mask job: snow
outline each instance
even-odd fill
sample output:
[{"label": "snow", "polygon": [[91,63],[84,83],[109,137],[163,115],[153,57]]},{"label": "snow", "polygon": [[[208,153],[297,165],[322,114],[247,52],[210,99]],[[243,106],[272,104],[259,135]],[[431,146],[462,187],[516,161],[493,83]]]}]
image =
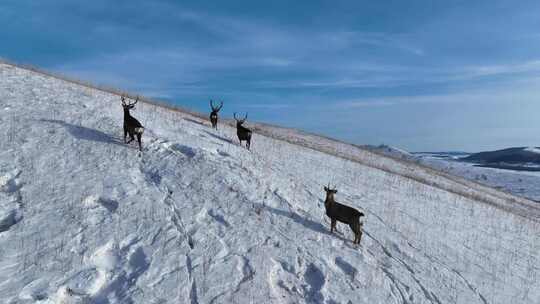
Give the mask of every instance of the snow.
[{"label": "snow", "polygon": [[[142,155],[135,146],[122,143],[122,112],[118,96],[0,63],[0,203],[2,214],[12,214],[8,229],[0,230],[0,298],[6,303],[508,303],[538,303],[540,299],[540,245],[538,204],[416,164],[375,154],[354,146],[294,130],[246,122],[255,129],[251,152],[238,145],[234,129],[222,124],[216,132],[196,116],[140,102],[132,113],[145,127]],[[329,182],[338,188],[337,200],[363,211],[366,215],[361,246],[352,245],[353,235],[346,225],[338,224],[338,234],[331,234],[324,210],[324,185]]]},{"label": "snow", "polygon": [[540,172],[536,171],[519,171],[495,168],[479,167],[472,163],[468,162],[463,162],[456,160],[436,158],[426,154],[418,158],[421,164],[446,172],[453,175],[462,177],[469,180],[502,190],[509,193],[536,201],[540,201]]},{"label": "snow", "polygon": [[527,147],[529,148],[525,148],[524,150],[530,152],[540,154],[540,148],[534,147]]},{"label": "snow", "polygon": [[395,158],[413,161],[415,158],[415,156],[407,151],[404,150],[399,148],[383,144],[377,146],[369,145],[363,146],[363,148],[365,148],[371,151],[381,153],[388,156]]}]

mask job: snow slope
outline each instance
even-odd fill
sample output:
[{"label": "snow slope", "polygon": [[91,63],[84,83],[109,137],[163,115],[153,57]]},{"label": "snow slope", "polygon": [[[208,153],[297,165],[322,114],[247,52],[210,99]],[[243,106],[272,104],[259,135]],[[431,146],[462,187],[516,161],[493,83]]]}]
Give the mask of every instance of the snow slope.
[{"label": "snow slope", "polygon": [[361,147],[370,151],[377,152],[394,158],[412,161],[416,160],[416,156],[409,152],[399,148],[383,144],[375,146],[376,145],[365,145]]},{"label": "snow slope", "polygon": [[[214,132],[198,117],[140,102],[133,113],[146,126],[141,157],[134,145],[126,147],[121,140],[122,113],[118,96],[0,63],[0,300],[7,303],[540,303],[540,231],[538,207],[534,203],[424,167],[375,154],[347,144],[293,130],[247,123],[257,129],[250,152],[237,145],[234,129],[224,126]],[[322,186],[329,182],[338,187],[337,200],[365,211],[365,234],[359,247],[351,245],[352,235],[345,225],[338,225],[341,234],[331,235],[324,211]]]}]

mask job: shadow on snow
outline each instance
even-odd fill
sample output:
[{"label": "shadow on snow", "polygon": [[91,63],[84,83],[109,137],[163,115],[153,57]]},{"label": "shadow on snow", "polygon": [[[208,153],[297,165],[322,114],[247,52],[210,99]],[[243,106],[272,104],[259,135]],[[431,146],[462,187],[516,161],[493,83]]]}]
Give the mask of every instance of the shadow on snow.
[{"label": "shadow on snow", "polygon": [[58,120],[41,119],[40,121],[44,122],[57,124],[63,127],[74,137],[81,140],[93,141],[98,142],[116,144],[120,145],[124,145],[124,143],[118,139],[108,134],[98,130],[78,125],[73,124]]}]

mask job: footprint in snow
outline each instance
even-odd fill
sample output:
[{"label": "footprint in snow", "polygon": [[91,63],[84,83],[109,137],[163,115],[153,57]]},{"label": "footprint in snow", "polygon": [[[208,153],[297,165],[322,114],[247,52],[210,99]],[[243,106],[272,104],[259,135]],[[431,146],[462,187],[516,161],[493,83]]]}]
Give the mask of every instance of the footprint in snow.
[{"label": "footprint in snow", "polygon": [[22,216],[18,209],[14,207],[6,210],[0,210],[0,233],[3,232],[7,231],[13,226],[22,220]]},{"label": "footprint in snow", "polygon": [[195,157],[197,153],[195,149],[191,147],[177,143],[167,143],[163,145],[167,148],[173,151],[174,152],[178,152],[189,158],[191,158]]},{"label": "footprint in snow", "polygon": [[35,301],[39,301],[43,300],[47,298],[47,291],[49,287],[49,281],[43,278],[39,278],[31,282],[22,288],[19,294],[19,299],[24,300]]},{"label": "footprint in snow", "polygon": [[4,202],[0,206],[0,233],[7,231],[13,226],[22,220],[23,217],[21,212],[22,198],[19,192],[18,192],[22,186],[22,183],[18,177],[22,173],[17,168],[0,176],[0,201]]},{"label": "footprint in snow", "polygon": [[119,203],[117,201],[99,196],[97,195],[90,195],[83,200],[83,204],[89,208],[89,209],[93,209],[98,207],[102,207],[104,208],[111,213],[116,211],[118,207]]},{"label": "footprint in snow", "polygon": [[217,149],[217,152],[220,156],[225,157],[229,157],[232,156],[228,153],[219,149]]},{"label": "footprint in snow", "polygon": [[21,188],[22,184],[19,178],[18,178],[21,173],[21,170],[15,169],[1,176],[0,177],[0,191],[10,193],[16,192],[17,191]]},{"label": "footprint in snow", "polygon": [[[128,291],[136,286],[138,278],[142,276],[148,270],[151,263],[151,259],[145,252],[142,246],[134,246],[131,235],[128,240],[123,241],[120,245],[114,241],[109,242],[96,250],[89,260],[91,265],[96,269],[97,274],[94,279],[93,282],[85,293],[88,294],[95,303],[109,303],[108,299],[115,299],[119,303],[130,303],[132,300]],[[122,243],[126,247],[121,247]]]}]

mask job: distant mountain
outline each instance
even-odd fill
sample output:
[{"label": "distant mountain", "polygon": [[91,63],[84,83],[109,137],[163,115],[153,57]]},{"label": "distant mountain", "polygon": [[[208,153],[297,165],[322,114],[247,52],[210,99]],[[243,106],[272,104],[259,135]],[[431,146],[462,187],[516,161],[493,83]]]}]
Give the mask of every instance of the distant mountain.
[{"label": "distant mountain", "polygon": [[511,164],[540,164],[540,147],[514,147],[500,150],[475,153],[461,159],[465,161],[478,162],[484,164],[498,164],[502,163]]},{"label": "distant mountain", "polygon": [[471,153],[459,151],[445,151],[441,152],[414,152],[412,153],[414,156],[422,158],[423,157],[429,157],[442,159],[457,160],[462,159],[465,157],[469,156]]}]

